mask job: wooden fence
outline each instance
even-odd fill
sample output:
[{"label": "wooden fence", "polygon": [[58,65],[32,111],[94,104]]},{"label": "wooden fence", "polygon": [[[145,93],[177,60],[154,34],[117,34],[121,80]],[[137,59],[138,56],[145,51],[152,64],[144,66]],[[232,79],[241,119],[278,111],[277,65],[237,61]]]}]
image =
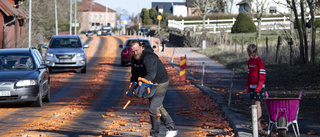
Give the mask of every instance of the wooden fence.
[{"label": "wooden fence", "polygon": [[[211,20],[208,18],[205,22],[205,26],[208,31],[209,29],[209,33],[219,33],[223,31],[227,32],[231,32],[231,29],[236,20],[235,18],[231,19],[221,19]],[[283,16],[284,17],[270,18],[262,18],[261,21],[261,30],[271,30],[286,29],[290,29],[290,23],[289,17]],[[171,28],[175,28],[180,30],[184,30],[185,28],[189,28],[193,30],[195,32],[200,32],[202,29],[202,25],[203,21],[201,20],[187,21],[184,20],[180,21],[172,20],[168,20],[168,27]],[[255,17],[253,20],[256,26],[258,24],[257,20]],[[315,16],[315,18],[320,18],[320,16]],[[311,17],[306,17],[307,21]],[[301,18],[300,16],[299,19]]]}]

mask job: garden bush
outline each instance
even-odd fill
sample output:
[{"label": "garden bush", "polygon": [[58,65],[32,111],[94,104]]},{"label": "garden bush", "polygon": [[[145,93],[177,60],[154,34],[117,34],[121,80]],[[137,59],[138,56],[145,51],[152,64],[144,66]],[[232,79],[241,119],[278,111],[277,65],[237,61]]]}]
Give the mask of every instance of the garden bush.
[{"label": "garden bush", "polygon": [[231,29],[231,33],[245,33],[256,32],[257,29],[256,26],[253,21],[251,17],[245,13],[241,12],[238,16],[235,23],[233,25]]}]

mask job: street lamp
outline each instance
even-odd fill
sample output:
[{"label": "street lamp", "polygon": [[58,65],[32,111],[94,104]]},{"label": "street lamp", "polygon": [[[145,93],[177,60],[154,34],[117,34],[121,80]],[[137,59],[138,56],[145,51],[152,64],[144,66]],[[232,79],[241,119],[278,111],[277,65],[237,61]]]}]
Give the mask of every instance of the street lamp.
[{"label": "street lamp", "polygon": [[138,23],[138,27],[140,31],[140,25],[139,18],[140,14],[139,9],[139,0],[138,1],[138,21],[137,19]]},{"label": "street lamp", "polygon": [[77,24],[77,0],[75,0],[75,9],[74,13],[75,11],[74,24],[75,28],[74,29],[74,34],[77,35],[77,30],[76,32],[77,26],[76,22]]},{"label": "street lamp", "polygon": [[57,9],[56,0],[55,1],[55,23],[56,31],[56,35],[58,35],[58,26],[57,13]]},{"label": "street lamp", "polygon": [[105,26],[109,25],[108,24],[109,15],[108,14],[108,2],[106,2],[106,22]]},{"label": "street lamp", "polygon": [[31,7],[32,3],[32,0],[30,0],[29,3],[29,33],[28,44],[30,48],[31,46],[31,26],[32,20],[31,22],[32,14],[31,10],[32,6]]},{"label": "street lamp", "polygon": [[69,35],[72,35],[72,5],[73,1],[72,3],[73,0],[70,0],[70,16],[69,29]]},{"label": "street lamp", "polygon": [[89,24],[90,22],[90,30],[92,30],[92,21],[91,23],[92,19],[91,21],[92,11],[92,1],[90,1],[90,16],[89,20],[90,18]]}]

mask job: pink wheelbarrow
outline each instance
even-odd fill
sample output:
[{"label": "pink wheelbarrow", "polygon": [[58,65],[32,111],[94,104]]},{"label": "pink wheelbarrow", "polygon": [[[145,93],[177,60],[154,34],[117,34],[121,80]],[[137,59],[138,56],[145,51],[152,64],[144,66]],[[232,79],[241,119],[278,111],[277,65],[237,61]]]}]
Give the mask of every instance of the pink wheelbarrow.
[{"label": "pink wheelbarrow", "polygon": [[[299,97],[300,98],[269,98],[263,99],[264,102],[269,116],[268,135],[266,136],[270,136],[271,133],[274,125],[278,133],[278,137],[282,137],[286,136],[286,131],[288,131],[289,124],[290,125],[291,125],[294,131],[296,137],[300,137],[300,134],[298,125],[298,121],[299,105],[301,101],[302,92],[300,92]],[[266,95],[268,96],[267,92]]]}]

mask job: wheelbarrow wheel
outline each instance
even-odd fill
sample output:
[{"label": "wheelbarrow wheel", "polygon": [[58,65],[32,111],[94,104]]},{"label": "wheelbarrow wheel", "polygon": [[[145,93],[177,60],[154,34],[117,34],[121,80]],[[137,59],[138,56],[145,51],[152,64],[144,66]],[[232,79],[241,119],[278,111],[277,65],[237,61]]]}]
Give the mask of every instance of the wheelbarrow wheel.
[{"label": "wheelbarrow wheel", "polygon": [[[279,127],[285,127],[286,125],[286,121],[285,117],[280,117],[279,120]],[[279,129],[278,132],[279,137],[285,137],[286,135],[286,129]]]}]

